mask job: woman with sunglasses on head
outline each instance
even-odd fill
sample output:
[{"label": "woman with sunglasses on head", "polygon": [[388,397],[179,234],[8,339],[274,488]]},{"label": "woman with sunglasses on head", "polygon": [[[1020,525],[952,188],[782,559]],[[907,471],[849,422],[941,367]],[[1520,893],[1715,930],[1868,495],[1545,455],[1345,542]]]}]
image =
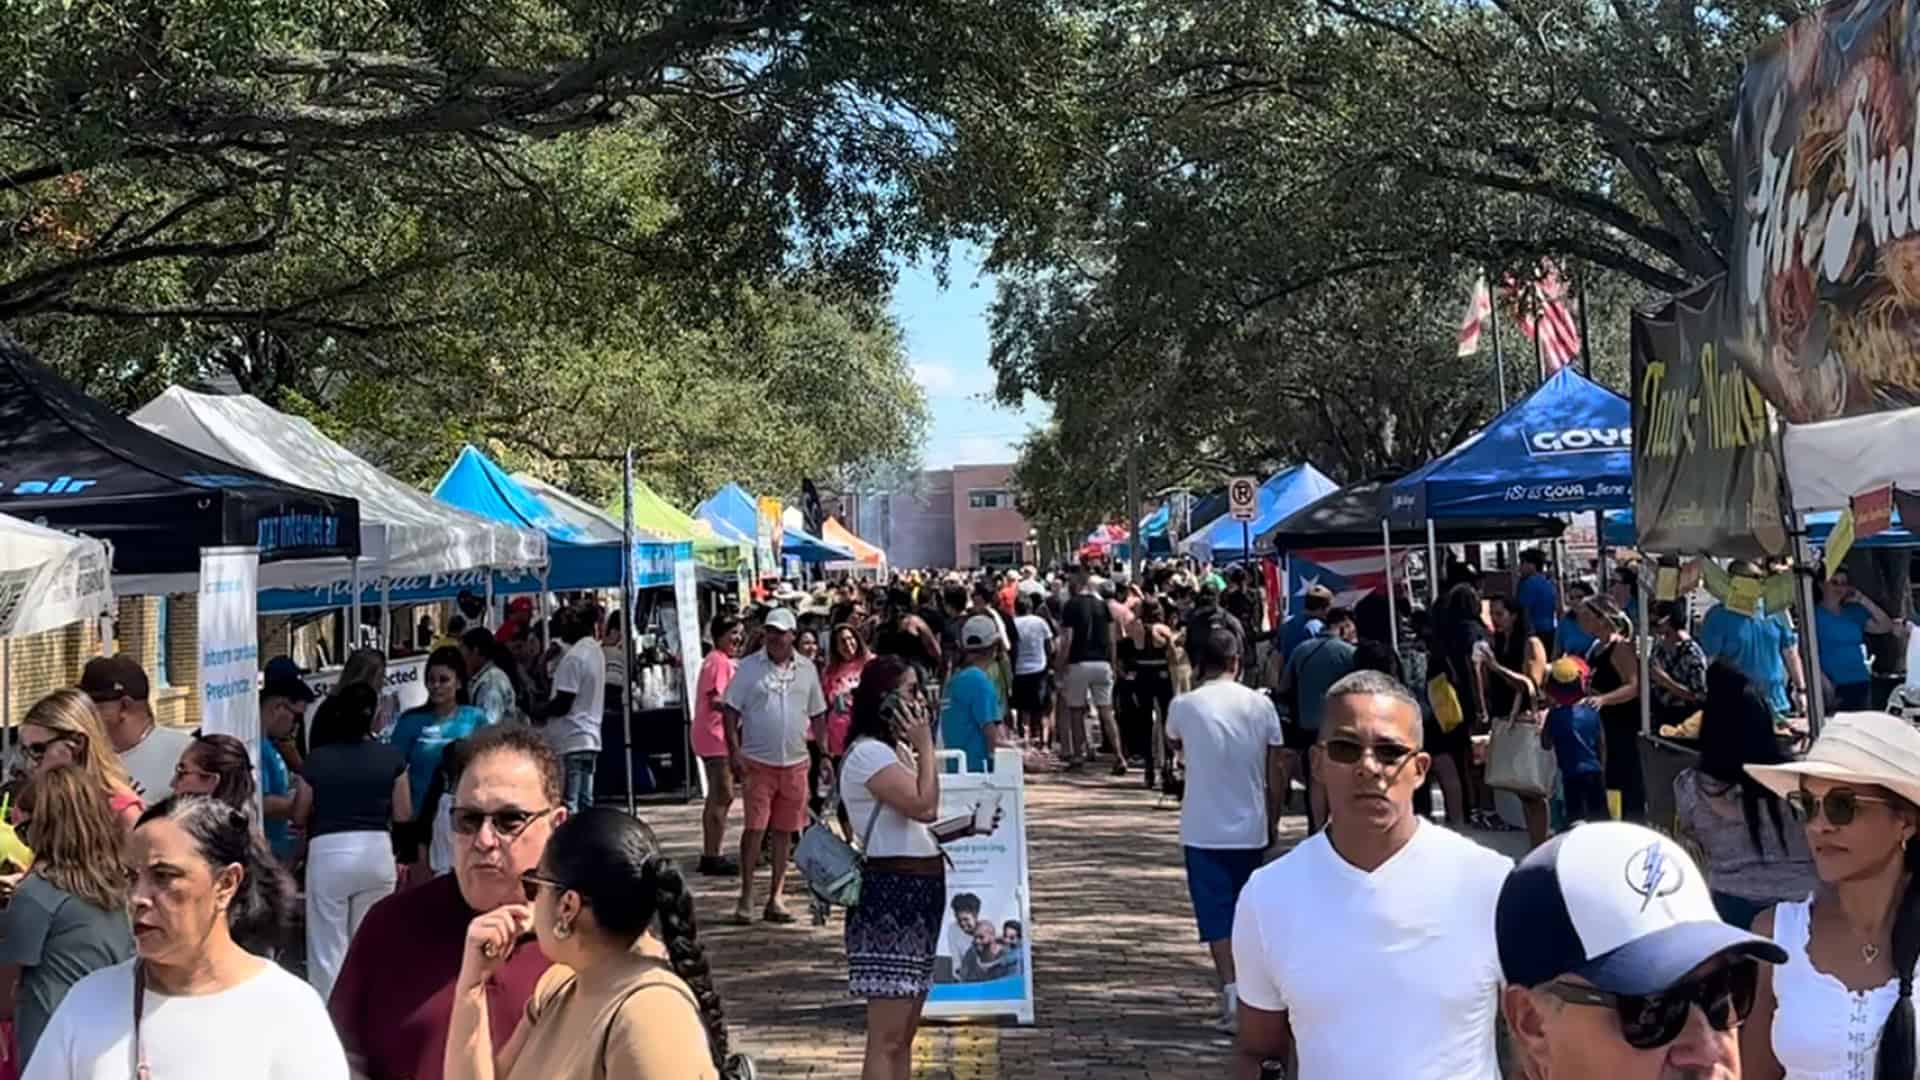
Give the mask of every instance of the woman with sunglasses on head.
[{"label": "woman with sunglasses on head", "polygon": [[[444,1068],[446,1080],[711,1080],[738,1075],[740,1061],[730,1058],[723,1012],[697,935],[691,893],[675,864],[663,856],[647,826],[617,810],[588,809],[555,829],[536,868],[521,876],[527,900],[482,914],[471,922],[454,997]],[[553,965],[540,980],[512,1037],[495,1053],[486,987],[495,969],[534,941]]]},{"label": "woman with sunglasses on head", "polygon": [[135,946],[134,960],[93,972],[75,984],[53,1015],[24,1074],[24,1080],[117,1080],[130,1076],[160,1080],[347,1080],[348,1063],[323,1005],[313,989],[258,953],[259,944],[281,936],[291,917],[291,885],[266,849],[260,833],[245,815],[217,799],[174,795],[144,813],[125,848],[127,903]]},{"label": "woman with sunglasses on head", "polygon": [[55,769],[36,778],[21,796],[37,811],[23,838],[34,849],[33,867],[19,883],[9,904],[0,913],[0,1015],[14,1021],[21,1063],[30,1060],[41,1033],[60,1002],[80,977],[131,958],[133,946],[126,913],[126,881],[120,853],[126,835],[79,769]]},{"label": "woman with sunglasses on head", "polygon": [[1787,952],[1787,963],[1762,974],[1754,1011],[1741,1036],[1746,1077],[1770,1080],[1833,1077],[1890,1080],[1914,1077],[1920,1053],[1913,998],[1916,962],[1920,960],[1920,884],[1914,879],[1920,848],[1920,731],[1890,714],[1857,712],[1833,716],[1802,762],[1746,766],[1746,772],[1784,800],[1810,846],[1818,881],[1808,899],[1781,903],[1757,916],[1753,931],[1770,937]]},{"label": "woman with sunglasses on head", "polygon": [[130,777],[113,750],[90,699],[78,689],[59,689],[38,700],[26,713],[18,730],[21,746],[34,777],[58,768],[73,767],[85,772],[124,828],[131,829],[139,818],[143,806]]},{"label": "woman with sunglasses on head", "polygon": [[410,818],[423,821],[427,813],[426,795],[446,745],[486,726],[486,714],[467,703],[467,664],[464,654],[457,648],[444,647],[431,652],[424,672],[428,702],[403,713],[396,721],[389,743],[405,757],[411,801]]}]

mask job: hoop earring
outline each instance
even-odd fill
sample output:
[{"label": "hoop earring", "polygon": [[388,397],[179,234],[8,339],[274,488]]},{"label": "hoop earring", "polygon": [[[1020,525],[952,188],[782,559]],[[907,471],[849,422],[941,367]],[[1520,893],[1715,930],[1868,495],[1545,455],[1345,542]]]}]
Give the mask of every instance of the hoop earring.
[{"label": "hoop earring", "polygon": [[556,940],[565,940],[571,937],[572,931],[572,927],[570,923],[562,921],[557,921],[553,928],[553,934]]}]

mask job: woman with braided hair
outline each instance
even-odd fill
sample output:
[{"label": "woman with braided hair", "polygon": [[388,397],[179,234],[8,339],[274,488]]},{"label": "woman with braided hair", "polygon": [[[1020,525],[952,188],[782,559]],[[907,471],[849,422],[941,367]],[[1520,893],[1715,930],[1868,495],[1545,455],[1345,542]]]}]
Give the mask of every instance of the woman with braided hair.
[{"label": "woman with braided hair", "polygon": [[[470,925],[455,995],[444,1066],[446,1080],[729,1080],[752,1076],[746,1059],[730,1055],[722,1009],[696,929],[691,895],[678,868],[661,854],[650,828],[622,812],[598,807],[572,817],[554,831],[537,868],[522,875],[528,903],[508,905],[479,916]],[[493,1051],[486,988],[489,976],[514,950],[534,942],[554,964],[538,983],[515,1032],[497,1054]]]}]

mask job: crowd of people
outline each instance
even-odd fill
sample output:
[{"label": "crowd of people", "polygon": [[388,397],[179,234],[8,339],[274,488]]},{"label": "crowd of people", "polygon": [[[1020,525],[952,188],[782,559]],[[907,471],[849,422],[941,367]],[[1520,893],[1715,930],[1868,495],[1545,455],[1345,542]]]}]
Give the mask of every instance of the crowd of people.
[{"label": "crowd of people", "polygon": [[22,716],[18,743],[25,774],[6,785],[11,825],[33,854],[0,880],[0,1018],[12,1021],[0,1065],[31,1080],[92,1080],[112,1076],[303,1080],[530,1077],[740,1077],[752,1067],[731,1048],[697,928],[689,885],[640,819],[590,805],[603,701],[624,689],[605,682],[620,630],[595,606],[564,604],[550,622],[559,647],[550,654],[526,646],[542,629],[520,616],[493,630],[476,627],[428,655],[423,706],[395,709],[378,652],[355,653],[323,700],[284,657],[263,668],[257,765],[241,740],[157,724],[147,674],[126,655],[90,660],[76,688],[49,693]]}]

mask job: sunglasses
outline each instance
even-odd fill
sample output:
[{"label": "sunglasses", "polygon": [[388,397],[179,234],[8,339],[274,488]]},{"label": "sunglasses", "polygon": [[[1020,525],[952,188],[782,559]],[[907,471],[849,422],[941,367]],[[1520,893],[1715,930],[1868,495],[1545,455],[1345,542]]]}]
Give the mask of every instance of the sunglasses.
[{"label": "sunglasses", "polygon": [[1570,1004],[1614,1008],[1619,1018],[1624,1039],[1634,1049],[1648,1050],[1668,1045],[1684,1031],[1690,1008],[1699,1006],[1713,1030],[1726,1033],[1746,1021],[1754,1005],[1757,983],[1757,962],[1747,960],[1682,983],[1658,993],[1645,995],[1620,995],[1568,983],[1550,982],[1541,989]]},{"label": "sunglasses", "polygon": [[1810,824],[1824,815],[1829,823],[1835,826],[1847,826],[1857,817],[1859,803],[1888,804],[1889,800],[1872,796],[1860,795],[1845,789],[1833,790],[1821,798],[1803,789],[1788,793],[1784,798],[1790,813],[1797,822]]},{"label": "sunglasses", "polygon": [[1391,770],[1396,768],[1416,752],[1412,747],[1388,741],[1365,744],[1355,740],[1334,738],[1326,741],[1324,747],[1327,758],[1336,764],[1347,765],[1357,764],[1369,753],[1382,768]]},{"label": "sunglasses", "polygon": [[21,749],[31,762],[40,762],[51,748],[57,744],[69,742],[78,744],[85,738],[76,734],[63,733],[39,742],[22,742]]},{"label": "sunglasses", "polygon": [[537,871],[530,870],[523,873],[520,878],[526,901],[531,904],[537,900],[539,889],[544,886],[565,892],[568,887],[562,883],[553,879],[541,876]]},{"label": "sunglasses", "polygon": [[491,822],[495,834],[506,839],[516,838],[535,821],[551,813],[554,808],[534,812],[511,808],[489,812],[473,808],[454,806],[450,812],[450,822],[454,832],[462,835],[477,835],[484,823]]}]

